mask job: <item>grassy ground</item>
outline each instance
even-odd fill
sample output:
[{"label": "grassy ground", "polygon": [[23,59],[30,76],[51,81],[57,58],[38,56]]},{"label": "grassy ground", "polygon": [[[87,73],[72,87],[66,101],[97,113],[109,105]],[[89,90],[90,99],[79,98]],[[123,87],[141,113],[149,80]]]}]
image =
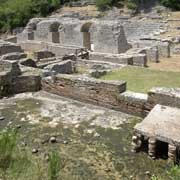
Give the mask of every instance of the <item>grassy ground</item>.
[{"label": "grassy ground", "polygon": [[122,69],[117,71],[111,72],[100,78],[107,80],[123,80],[127,81],[127,89],[132,91],[146,93],[153,87],[180,87],[180,72],[174,72],[160,71],[143,68],[137,67],[126,67]]}]

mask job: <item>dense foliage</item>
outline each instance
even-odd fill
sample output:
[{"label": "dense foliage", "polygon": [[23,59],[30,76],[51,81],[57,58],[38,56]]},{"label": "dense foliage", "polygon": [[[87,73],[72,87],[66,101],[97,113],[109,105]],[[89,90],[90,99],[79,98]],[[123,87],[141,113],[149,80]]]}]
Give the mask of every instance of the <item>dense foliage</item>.
[{"label": "dense foliage", "polygon": [[161,3],[166,6],[176,10],[180,10],[180,0],[161,0]]},{"label": "dense foliage", "polygon": [[[47,15],[58,8],[66,2],[73,1],[79,1],[77,0],[0,0],[0,31],[3,32],[8,31],[6,30],[11,30],[16,27],[24,26],[28,21],[31,17],[45,16]],[[109,9],[113,6],[119,6],[125,4],[126,4],[129,9],[132,9],[137,10],[137,9],[142,2],[142,0],[95,0],[97,8],[102,11]],[[180,10],[180,0],[160,0],[161,3],[166,6],[176,10]],[[143,1],[147,1],[148,0],[143,0]]]},{"label": "dense foliage", "polygon": [[1,31],[4,31],[11,30],[16,27],[20,26],[24,26],[27,23],[30,18],[38,16],[45,16],[60,6],[60,1],[58,0],[0,0],[0,27]]}]

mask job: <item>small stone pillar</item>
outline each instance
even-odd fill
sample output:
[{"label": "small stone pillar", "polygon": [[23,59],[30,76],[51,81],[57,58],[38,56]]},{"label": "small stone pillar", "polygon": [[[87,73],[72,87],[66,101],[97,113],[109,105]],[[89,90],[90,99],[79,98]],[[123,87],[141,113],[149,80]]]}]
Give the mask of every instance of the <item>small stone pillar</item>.
[{"label": "small stone pillar", "polygon": [[177,149],[175,145],[171,144],[169,144],[168,147],[168,161],[171,162],[176,162],[177,154]]},{"label": "small stone pillar", "polygon": [[27,37],[25,38],[28,40],[34,40],[34,33],[33,28],[29,25],[27,25],[27,26],[23,32],[25,34],[23,35]]},{"label": "small stone pillar", "polygon": [[142,136],[139,134],[135,134],[134,136],[133,134],[132,141],[131,145],[132,143],[132,152],[136,152],[141,148],[142,144]]},{"label": "small stone pillar", "polygon": [[59,32],[49,32],[48,35],[48,41],[51,42],[56,43],[60,43],[59,36]]},{"label": "small stone pillar", "polygon": [[154,138],[149,138],[148,143],[148,153],[151,158],[154,159],[156,158],[156,139]]}]

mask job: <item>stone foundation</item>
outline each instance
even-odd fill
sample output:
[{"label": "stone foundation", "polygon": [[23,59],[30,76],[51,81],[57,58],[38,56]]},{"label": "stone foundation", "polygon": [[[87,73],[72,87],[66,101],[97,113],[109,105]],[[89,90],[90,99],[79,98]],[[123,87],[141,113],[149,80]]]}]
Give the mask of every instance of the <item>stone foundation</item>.
[{"label": "stone foundation", "polygon": [[23,50],[30,51],[41,51],[42,49],[46,49],[46,50],[51,52],[55,54],[55,56],[63,56],[69,54],[76,54],[77,51],[83,49],[80,47],[68,46],[64,46],[56,43],[52,43],[37,41],[26,41],[24,42],[19,42],[19,44]]},{"label": "stone foundation", "polygon": [[89,58],[90,60],[103,61],[115,63],[119,64],[123,64],[130,65],[146,67],[147,65],[147,56],[146,54],[136,53],[132,53],[116,54],[104,53],[94,52],[90,52],[89,54]]}]

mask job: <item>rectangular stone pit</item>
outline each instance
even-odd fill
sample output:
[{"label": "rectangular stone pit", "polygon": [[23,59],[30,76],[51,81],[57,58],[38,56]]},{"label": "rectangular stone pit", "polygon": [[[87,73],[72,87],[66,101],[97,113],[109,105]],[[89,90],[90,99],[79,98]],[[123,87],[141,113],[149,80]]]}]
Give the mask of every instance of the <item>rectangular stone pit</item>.
[{"label": "rectangular stone pit", "polygon": [[[136,151],[140,150],[144,146],[145,142],[148,143],[148,155],[154,159],[158,157],[156,155],[166,153],[160,151],[167,149],[167,157],[168,157],[170,161],[172,161],[176,162],[177,158],[177,154],[179,150],[180,146],[180,109],[166,106],[163,106],[158,104],[153,108],[149,114],[142,122],[138,124],[134,127],[134,131],[135,135],[133,137],[133,150]],[[164,147],[164,149],[162,149],[162,144]]]}]

